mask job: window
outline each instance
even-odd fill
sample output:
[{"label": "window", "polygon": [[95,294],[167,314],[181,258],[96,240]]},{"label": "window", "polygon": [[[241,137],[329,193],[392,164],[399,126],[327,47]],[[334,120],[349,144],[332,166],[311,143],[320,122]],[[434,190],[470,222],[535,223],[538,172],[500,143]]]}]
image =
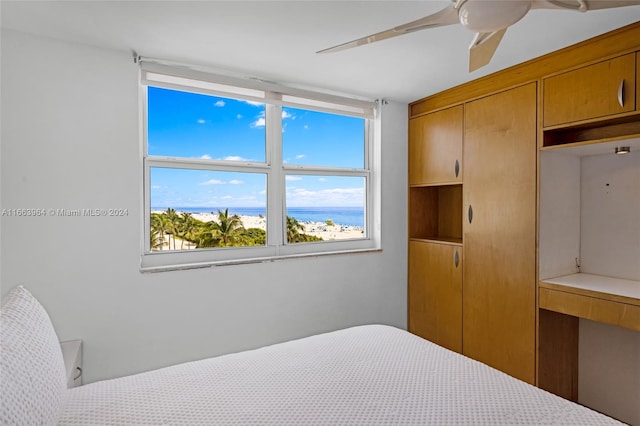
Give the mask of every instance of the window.
[{"label": "window", "polygon": [[144,198],[142,270],[161,270],[274,259],[280,257],[312,255],[379,248],[378,223],[379,188],[376,164],[374,103],[286,88],[258,81],[238,79],[144,61],[141,65],[143,120],[143,178]]}]

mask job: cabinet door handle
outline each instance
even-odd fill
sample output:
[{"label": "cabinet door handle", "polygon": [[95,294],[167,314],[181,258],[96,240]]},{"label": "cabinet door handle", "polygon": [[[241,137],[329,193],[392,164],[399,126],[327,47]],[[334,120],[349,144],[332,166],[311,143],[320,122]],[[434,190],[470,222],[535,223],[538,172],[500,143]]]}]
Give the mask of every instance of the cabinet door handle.
[{"label": "cabinet door handle", "polygon": [[454,264],[456,268],[459,266],[459,255],[457,249],[454,254]]},{"label": "cabinet door handle", "polygon": [[468,220],[471,225],[473,218],[473,210],[471,205],[469,205],[468,212]]},{"label": "cabinet door handle", "polygon": [[458,159],[457,161],[456,159],[454,168],[455,174],[456,179],[459,175],[460,167]]},{"label": "cabinet door handle", "polygon": [[622,79],[619,86],[618,91],[618,101],[621,107],[624,107],[624,89],[625,81],[626,80]]}]

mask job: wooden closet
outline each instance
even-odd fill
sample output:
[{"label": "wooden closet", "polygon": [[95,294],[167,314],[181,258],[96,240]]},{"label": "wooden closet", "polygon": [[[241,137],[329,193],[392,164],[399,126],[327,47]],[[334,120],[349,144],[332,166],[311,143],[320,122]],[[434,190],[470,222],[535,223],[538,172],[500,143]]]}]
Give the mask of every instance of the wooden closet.
[{"label": "wooden closet", "polygon": [[536,82],[488,96],[465,104],[464,159],[464,197],[465,214],[463,240],[465,255],[463,266],[463,353],[530,383],[535,383],[535,308],[536,172]]},{"label": "wooden closet", "polygon": [[618,140],[629,135],[640,135],[640,57],[640,21],[606,34],[414,102],[409,105],[408,272],[408,324],[411,332],[497,368],[513,376],[573,399],[577,367],[577,319],[566,311],[552,322],[559,327],[551,327],[549,311],[541,308],[538,299],[550,284],[539,282],[538,245],[539,152],[560,146]]},{"label": "wooden closet", "polygon": [[[536,84],[532,83],[420,117],[410,124],[409,172],[410,192],[409,294],[409,330],[436,343],[484,362],[531,383],[535,382],[535,234],[536,162]],[[456,165],[462,163],[462,167],[456,176]]]},{"label": "wooden closet", "polygon": [[462,178],[463,107],[460,105],[421,116],[410,122],[409,139],[409,218],[409,330],[451,350],[462,352]]}]

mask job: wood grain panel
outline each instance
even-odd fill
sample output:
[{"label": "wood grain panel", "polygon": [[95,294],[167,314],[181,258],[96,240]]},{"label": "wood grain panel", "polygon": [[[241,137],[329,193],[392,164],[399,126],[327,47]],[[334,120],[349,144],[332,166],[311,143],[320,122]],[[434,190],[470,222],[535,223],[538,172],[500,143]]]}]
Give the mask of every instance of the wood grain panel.
[{"label": "wood grain panel", "polygon": [[628,116],[605,121],[606,123],[600,122],[572,127],[567,127],[549,130],[544,130],[543,143],[543,147],[558,146],[558,145],[567,146],[571,144],[584,144],[610,141],[640,137],[640,115]]},{"label": "wood grain panel", "polygon": [[453,240],[462,238],[462,203],[463,205],[462,185],[438,186],[439,199],[438,208],[439,221],[438,222],[438,236],[444,238],[449,238]]},{"label": "wood grain panel", "polygon": [[[635,110],[635,71],[636,61],[635,53],[626,55],[581,68],[548,78],[543,80],[543,118],[544,126],[550,126],[618,114]],[[623,84],[624,101],[623,105],[619,104],[618,95],[620,84]]]},{"label": "wood grain panel", "polygon": [[542,309],[539,313],[539,322],[540,338],[538,348],[539,364],[538,387],[570,400],[574,401],[578,400],[579,347],[578,343],[579,329],[579,319],[576,317]]},{"label": "wood grain panel", "polygon": [[409,190],[409,238],[426,238],[438,236],[438,196],[437,189],[433,187],[411,187]]},{"label": "wood grain panel", "polygon": [[470,204],[473,208],[473,221],[464,220],[465,263],[463,272],[464,316],[463,325],[464,353],[530,383],[535,382],[535,341],[536,295],[535,291],[536,213],[536,84],[533,83],[465,104],[464,176],[464,215]]},{"label": "wood grain panel", "polygon": [[539,306],[544,309],[591,320],[626,328],[636,331],[640,331],[640,306],[573,293],[543,288],[539,288]]},{"label": "wood grain panel", "polygon": [[[461,105],[450,109],[440,111],[410,120],[409,127],[409,185],[415,185],[462,182],[462,148],[463,126],[463,109]],[[456,177],[455,168],[456,160],[459,165],[459,172]]]},{"label": "wood grain panel", "polygon": [[409,237],[423,239],[440,239],[455,242],[462,242],[462,185],[438,185],[436,186],[410,187],[409,192]]},{"label": "wood grain panel", "polygon": [[[462,352],[462,248],[443,244],[411,241],[409,247],[409,331],[435,343],[458,352]],[[457,267],[454,260],[455,252],[459,255]]]}]

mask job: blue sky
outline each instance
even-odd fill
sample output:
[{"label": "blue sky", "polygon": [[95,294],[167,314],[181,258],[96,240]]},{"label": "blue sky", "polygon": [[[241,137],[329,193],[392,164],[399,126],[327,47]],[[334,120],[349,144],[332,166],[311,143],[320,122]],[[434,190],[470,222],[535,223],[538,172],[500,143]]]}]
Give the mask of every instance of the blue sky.
[{"label": "blue sky", "polygon": [[[265,162],[265,105],[256,103],[150,87],[148,91],[148,155],[239,161]],[[286,107],[282,111],[283,162],[293,164],[359,168],[363,167],[364,119]],[[266,175],[258,173],[215,172],[200,170],[186,170],[151,168],[151,207],[264,207],[266,203]],[[287,205],[291,207],[318,206],[363,206],[364,182],[362,178],[328,176],[288,175],[286,181]]]}]

